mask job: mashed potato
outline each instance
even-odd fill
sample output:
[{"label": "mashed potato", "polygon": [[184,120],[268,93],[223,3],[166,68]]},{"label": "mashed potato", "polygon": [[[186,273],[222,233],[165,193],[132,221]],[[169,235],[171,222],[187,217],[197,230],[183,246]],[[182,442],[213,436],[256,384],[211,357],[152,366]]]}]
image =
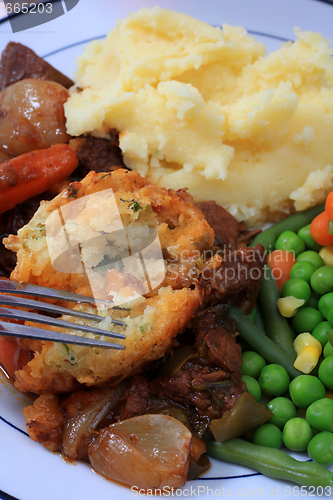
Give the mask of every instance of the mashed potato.
[{"label": "mashed potato", "polygon": [[302,210],[324,200],[326,193],[333,187],[333,63],[329,41],[319,34],[295,29],[296,41],[283,44],[281,48],[265,57],[265,48],[242,28],[223,25],[223,29],[213,27],[185,15],[157,8],[143,9],[116,24],[105,40],[91,42],[78,60],[75,90],[65,106],[69,134],[77,135],[92,132],[106,137],[110,127],[121,131],[120,144],[126,164],[159,185],[173,188],[188,187],[197,202],[212,198],[224,206],[239,220],[245,220],[248,225],[259,225],[268,220],[276,220],[295,210]]},{"label": "mashed potato", "polygon": [[[34,358],[15,374],[15,384],[18,389],[39,394],[46,392],[65,392],[75,389],[77,382],[88,385],[95,385],[105,382],[113,385],[135,372],[146,363],[161,358],[172,344],[172,340],[191,318],[202,300],[202,291],[192,272],[204,249],[214,244],[214,234],[200,210],[193,205],[191,196],[184,190],[177,192],[152,185],[137,172],[118,170],[107,174],[91,172],[82,182],[75,182],[51,201],[43,202],[31,221],[18,231],[18,236],[11,235],[3,241],[7,248],[17,253],[17,264],[10,278],[18,281],[52,287],[112,301],[130,310],[101,309],[97,312],[104,318],[100,323],[64,317],[66,319],[125,334],[127,339],[116,341],[126,346],[125,350],[102,349],[24,339],[24,348],[34,350]],[[125,321],[126,328],[112,324],[111,318]],[[96,306],[75,306],[96,313]],[[140,262],[144,262],[145,272],[140,272]],[[147,287],[148,276],[151,286]],[[149,237],[151,231],[157,233]]]}]

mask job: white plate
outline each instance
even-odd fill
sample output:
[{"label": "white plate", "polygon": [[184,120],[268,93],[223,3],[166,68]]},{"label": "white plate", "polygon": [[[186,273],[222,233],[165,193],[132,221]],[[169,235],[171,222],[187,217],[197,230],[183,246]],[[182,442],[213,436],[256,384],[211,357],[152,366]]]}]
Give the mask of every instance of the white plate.
[{"label": "white plate", "polygon": [[[11,496],[20,500],[83,500],[93,498],[100,500],[115,498],[130,499],[141,494],[108,481],[95,474],[87,464],[67,464],[59,455],[50,453],[42,446],[31,441],[26,433],[24,419],[21,413],[22,407],[29,402],[27,397],[17,392],[0,372],[0,499],[9,500]],[[305,30],[319,31],[328,38],[333,38],[333,4],[313,0],[236,0],[159,0],[158,6],[180,11],[216,25],[226,22],[233,25],[242,25],[266,45],[268,51],[277,49],[283,40],[294,39],[293,27],[298,26]],[[80,0],[77,6],[58,19],[32,29],[13,34],[8,20],[0,20],[0,52],[10,40],[22,43],[31,48],[69,76],[74,76],[75,60],[89,39],[104,36],[117,20],[142,7],[154,7],[156,0]],[[212,460],[213,466],[204,477],[186,484],[181,492],[169,492],[169,496],[217,497],[277,499],[306,496],[320,498],[331,496],[333,492],[328,489],[315,491],[302,489],[290,483],[269,479],[249,469]],[[305,455],[299,455],[299,459],[306,459]]]}]

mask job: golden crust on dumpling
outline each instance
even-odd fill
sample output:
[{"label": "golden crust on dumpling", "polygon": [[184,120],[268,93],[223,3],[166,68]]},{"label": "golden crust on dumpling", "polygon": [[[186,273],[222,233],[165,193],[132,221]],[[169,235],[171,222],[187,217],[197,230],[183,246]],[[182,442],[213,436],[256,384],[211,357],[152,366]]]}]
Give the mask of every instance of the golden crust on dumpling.
[{"label": "golden crust on dumpling", "polygon": [[[75,389],[75,381],[88,385],[96,385],[106,382],[110,384],[115,384],[136,371],[145,363],[161,358],[171,345],[173,338],[192,316],[201,299],[201,294],[199,288],[192,289],[173,290],[168,287],[161,289],[158,295],[147,299],[143,309],[142,305],[132,309],[131,313],[134,317],[127,320],[128,324],[125,331],[126,340],[116,341],[127,346],[125,350],[118,350],[99,348],[92,348],[74,345],[45,342],[40,352],[36,352],[34,358],[21,370],[15,373],[16,378],[15,383],[16,387],[23,392],[30,391],[38,394],[46,392],[65,392]],[[92,325],[119,331],[119,327],[113,327],[108,318],[102,323]]]},{"label": "golden crust on dumpling", "polygon": [[[119,170],[106,174],[91,173],[81,182],[76,182],[49,202],[43,202],[31,221],[14,236],[9,236],[5,241],[6,247],[17,253],[17,264],[10,278],[16,280],[66,290],[110,300],[121,305],[129,299],[130,311],[110,309],[97,311],[105,318],[100,323],[84,322],[107,330],[124,333],[127,340],[120,340],[126,347],[124,351],[57,343],[25,341],[25,347],[34,350],[34,358],[21,370],[16,372],[15,384],[19,390],[38,393],[71,391],[78,383],[93,385],[115,383],[139,370],[142,365],[160,358],[172,344],[172,340],[193,315],[202,299],[202,292],[194,278],[194,270],[203,250],[213,244],[214,233],[186,190],[174,191],[152,185],[136,172]],[[89,270],[84,273],[75,268],[74,252],[68,253],[65,239],[60,239],[64,228],[72,243],[80,243],[80,254]],[[134,259],[139,250],[146,260],[145,278],[140,275],[138,261]],[[128,234],[131,241],[133,255],[119,263],[119,255],[124,255]],[[126,321],[126,329],[112,324],[110,317]],[[108,280],[111,274],[120,277],[121,285],[115,285],[113,278]],[[147,288],[147,273],[156,284]],[[88,311],[97,312],[95,306],[84,306]],[[149,254],[144,245],[153,250]],[[76,335],[92,335],[79,332]],[[124,238],[123,228],[128,232]],[[121,267],[126,260],[125,270]]]}]

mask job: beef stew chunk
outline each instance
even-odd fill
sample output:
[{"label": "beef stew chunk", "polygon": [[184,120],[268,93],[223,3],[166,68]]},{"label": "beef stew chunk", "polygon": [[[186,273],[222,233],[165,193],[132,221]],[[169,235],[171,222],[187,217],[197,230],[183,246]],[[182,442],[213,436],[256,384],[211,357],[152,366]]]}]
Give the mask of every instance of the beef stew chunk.
[{"label": "beef stew chunk", "polygon": [[197,205],[201,210],[210,226],[214,229],[215,239],[215,246],[229,250],[236,250],[238,236],[240,232],[245,231],[245,227],[244,223],[238,223],[234,217],[221,206],[214,201],[199,202]]},{"label": "beef stew chunk", "polygon": [[241,246],[235,251],[222,254],[222,257],[218,254],[208,261],[204,267],[199,277],[199,281],[204,290],[204,299],[201,307],[204,308],[221,303],[227,311],[232,304],[237,305],[246,315],[250,312],[254,306],[258,295],[267,258],[263,245],[260,244],[254,247]]},{"label": "beef stew chunk", "polygon": [[236,220],[226,209],[219,205],[215,201],[199,202],[197,205],[201,210],[210,226],[214,229],[215,237],[214,245],[220,249],[226,251],[235,250],[239,244],[248,244],[253,239],[255,235],[261,232],[261,229],[247,230],[243,222],[239,223]]},{"label": "beef stew chunk", "polygon": [[0,62],[0,91],[2,91],[9,86],[14,83],[27,78],[40,79],[57,82],[62,85],[67,89],[73,85],[73,81],[64,75],[38,56],[29,48],[19,43],[10,42],[6,47],[2,54]]},{"label": "beef stew chunk", "polygon": [[110,172],[119,168],[127,168],[124,163],[122,157],[122,153],[119,147],[119,133],[114,129],[110,131],[110,139],[99,138],[91,136],[81,137],[76,138],[70,141],[70,144],[76,148],[79,161],[79,165],[72,175],[81,179],[87,175],[91,171],[95,171],[96,173],[105,172]]},{"label": "beef stew chunk", "polygon": [[16,254],[5,248],[2,242],[3,238],[8,236],[10,234],[16,234],[19,229],[28,223],[38,208],[42,200],[49,200],[54,196],[49,191],[29,199],[23,203],[15,206],[15,207],[0,215],[0,277],[8,277],[16,265]]}]

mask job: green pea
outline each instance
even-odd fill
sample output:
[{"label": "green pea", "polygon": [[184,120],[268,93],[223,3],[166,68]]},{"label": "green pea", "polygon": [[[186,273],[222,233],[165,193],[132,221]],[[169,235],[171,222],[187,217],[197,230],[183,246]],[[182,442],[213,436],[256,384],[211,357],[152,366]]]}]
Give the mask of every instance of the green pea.
[{"label": "green pea", "polygon": [[325,345],[323,352],[324,358],[328,357],[329,356],[333,355],[333,346],[329,343],[331,342],[327,342]]},{"label": "green pea", "polygon": [[266,366],[266,362],[264,358],[259,354],[253,351],[247,351],[242,354],[242,374],[247,375],[256,379],[258,378],[263,367]]},{"label": "green pea", "polygon": [[329,355],[331,356],[326,357],[321,363],[318,370],[318,377],[321,382],[329,389],[333,389],[333,355]]},{"label": "green pea", "polygon": [[270,423],[266,423],[257,428],[253,436],[252,441],[255,444],[272,448],[280,449],[282,445],[282,433],[280,429],[276,426]]},{"label": "green pea", "polygon": [[323,317],[321,313],[317,309],[309,307],[305,307],[298,310],[295,316],[291,319],[293,329],[298,333],[309,332],[311,333],[318,324],[323,321]]},{"label": "green pea", "polygon": [[319,399],[325,398],[325,388],[323,384],[317,377],[310,375],[300,375],[291,381],[289,388],[289,392],[292,400],[296,407],[303,409],[307,408],[311,404]]},{"label": "green pea", "polygon": [[297,411],[295,406],[291,400],[285,397],[278,397],[271,400],[267,405],[268,409],[274,413],[269,422],[277,426],[282,429],[287,421],[297,416]]},{"label": "green pea", "polygon": [[298,235],[304,242],[306,246],[309,250],[312,250],[318,252],[321,248],[321,246],[316,242],[315,241],[311,235],[310,230],[310,224],[306,225],[308,226],[305,226],[298,231]]},{"label": "green pea", "polygon": [[333,306],[329,311],[327,317],[327,319],[331,326],[332,324],[333,326]]},{"label": "green pea", "polygon": [[298,278],[303,280],[307,282],[308,284],[310,281],[311,276],[317,269],[317,268],[312,262],[306,261],[299,261],[301,262],[296,262],[291,269],[290,274],[290,278]]},{"label": "green pea", "polygon": [[283,429],[283,441],[285,445],[289,450],[294,451],[302,451],[307,449],[308,444],[313,436],[311,428],[309,423],[304,419],[299,417],[295,417],[287,421]]},{"label": "green pea", "polygon": [[307,408],[306,413],[306,419],[313,428],[319,431],[326,431],[333,432],[333,401],[327,398],[323,398],[314,402]]},{"label": "green pea", "polygon": [[325,431],[317,434],[311,439],[307,447],[307,452],[311,459],[320,464],[326,467],[330,467],[333,463],[333,433]]},{"label": "green pea", "polygon": [[333,307],[333,292],[329,292],[324,295],[319,299],[318,304],[318,308],[321,313],[325,319],[327,319],[329,310]]},{"label": "green pea", "polygon": [[247,389],[248,393],[252,395],[254,399],[258,402],[260,400],[261,396],[261,389],[259,384],[257,380],[254,378],[250,376],[246,375],[242,375],[242,381],[245,382]]},{"label": "green pea", "polygon": [[269,364],[264,367],[261,371],[259,379],[259,384],[263,393],[274,396],[280,396],[286,393],[290,382],[290,378],[286,370],[281,365],[275,364]]},{"label": "green pea", "polygon": [[281,292],[282,297],[292,296],[298,298],[296,299],[301,299],[305,300],[305,305],[310,298],[311,294],[311,289],[308,283],[302,279],[297,278],[293,278],[286,281],[282,287]]},{"label": "green pea", "polygon": [[306,305],[308,307],[318,308],[318,303],[321,296],[321,295],[316,292],[312,291],[311,290],[311,295],[309,300],[308,301]]},{"label": "green pea", "polygon": [[312,334],[322,345],[324,347],[328,341],[327,337],[326,332],[332,328],[331,324],[327,321],[322,321],[313,329]]},{"label": "green pea", "polygon": [[310,279],[310,283],[313,290],[323,295],[329,292],[333,291],[333,267],[327,266],[323,266],[316,270],[312,275]]},{"label": "green pea", "polygon": [[321,256],[316,252],[311,250],[310,250],[303,252],[297,256],[296,261],[296,262],[305,261],[309,261],[313,263],[317,268],[318,269],[321,267],[325,265],[325,263]]},{"label": "green pea", "polygon": [[277,239],[275,245],[275,249],[280,250],[286,250],[294,253],[296,256],[305,251],[305,242],[294,232],[289,230],[281,233]]}]

